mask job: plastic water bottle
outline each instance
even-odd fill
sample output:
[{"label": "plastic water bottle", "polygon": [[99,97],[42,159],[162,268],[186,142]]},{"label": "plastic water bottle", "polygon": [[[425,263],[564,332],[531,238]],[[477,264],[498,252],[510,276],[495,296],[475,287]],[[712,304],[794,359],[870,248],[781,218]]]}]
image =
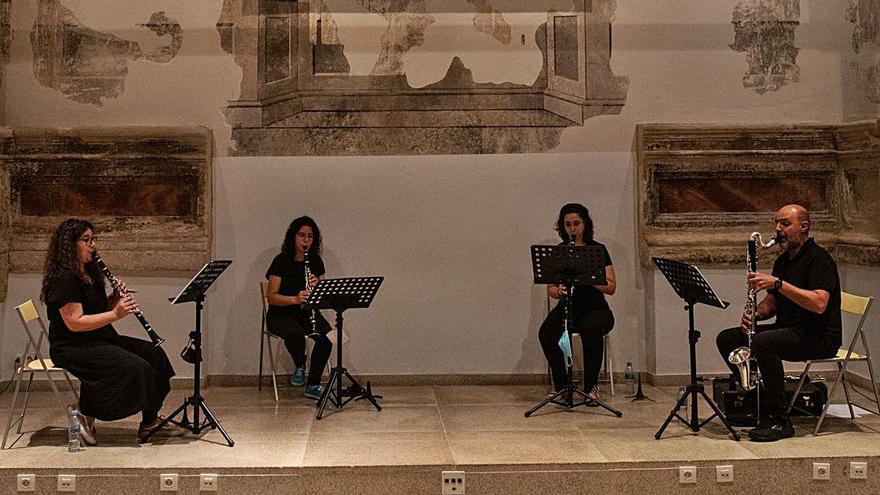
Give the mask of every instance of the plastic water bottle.
[{"label": "plastic water bottle", "polygon": [[70,416],[69,418],[70,422],[68,432],[68,437],[69,441],[68,448],[68,452],[77,452],[81,450],[80,443],[80,439],[81,425],[78,418],[78,410],[75,408],[69,408]]},{"label": "plastic water bottle", "polygon": [[630,395],[634,395],[636,391],[635,389],[636,383],[635,371],[633,367],[632,362],[627,362],[625,369],[624,377],[627,384],[627,388]]}]

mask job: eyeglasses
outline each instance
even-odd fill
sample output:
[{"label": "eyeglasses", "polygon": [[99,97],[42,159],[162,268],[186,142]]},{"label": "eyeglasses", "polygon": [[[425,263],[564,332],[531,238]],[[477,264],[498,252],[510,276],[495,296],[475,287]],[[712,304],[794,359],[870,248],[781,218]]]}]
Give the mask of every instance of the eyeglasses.
[{"label": "eyeglasses", "polygon": [[83,242],[90,246],[94,246],[96,243],[98,238],[95,236],[87,238],[81,238],[77,240]]}]

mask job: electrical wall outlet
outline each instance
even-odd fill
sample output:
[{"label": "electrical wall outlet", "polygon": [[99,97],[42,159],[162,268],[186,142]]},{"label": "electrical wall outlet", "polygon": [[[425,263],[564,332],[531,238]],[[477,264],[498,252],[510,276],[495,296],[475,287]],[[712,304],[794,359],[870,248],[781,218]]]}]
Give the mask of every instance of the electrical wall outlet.
[{"label": "electrical wall outlet", "polygon": [[74,474],[59,474],[57,477],[57,492],[75,492],[76,488],[76,478]]},{"label": "electrical wall outlet", "polygon": [[35,474],[17,474],[17,492],[35,492]]},{"label": "electrical wall outlet", "polygon": [[441,495],[456,495],[465,494],[465,471],[443,471],[441,474]]},{"label": "electrical wall outlet", "polygon": [[830,480],[831,471],[830,468],[830,463],[813,462],[813,480]]},{"label": "electrical wall outlet", "polygon": [[697,470],[696,466],[679,466],[679,483],[696,483],[697,475]]},{"label": "electrical wall outlet", "polygon": [[719,483],[730,483],[734,481],[733,465],[717,465],[716,468],[716,481]]},{"label": "electrical wall outlet", "polygon": [[867,479],[867,462],[863,462],[851,461],[850,464],[850,468],[849,477],[852,479]]},{"label": "electrical wall outlet", "polygon": [[218,482],[218,478],[217,474],[203,473],[200,476],[200,492],[217,491]]},{"label": "electrical wall outlet", "polygon": [[170,473],[166,474],[160,474],[160,491],[178,491],[178,474],[174,473]]}]

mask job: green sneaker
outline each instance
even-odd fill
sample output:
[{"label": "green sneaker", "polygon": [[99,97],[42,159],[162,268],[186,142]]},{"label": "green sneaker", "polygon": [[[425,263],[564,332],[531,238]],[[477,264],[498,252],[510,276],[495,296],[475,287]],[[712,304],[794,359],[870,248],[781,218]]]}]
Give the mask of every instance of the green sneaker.
[{"label": "green sneaker", "polygon": [[297,367],[294,372],[291,376],[290,381],[291,386],[303,386],[306,381],[305,375],[304,368],[300,367]]},{"label": "green sneaker", "polygon": [[307,385],[304,389],[304,395],[309,398],[316,400],[319,400],[323,394],[324,388],[320,385]]}]

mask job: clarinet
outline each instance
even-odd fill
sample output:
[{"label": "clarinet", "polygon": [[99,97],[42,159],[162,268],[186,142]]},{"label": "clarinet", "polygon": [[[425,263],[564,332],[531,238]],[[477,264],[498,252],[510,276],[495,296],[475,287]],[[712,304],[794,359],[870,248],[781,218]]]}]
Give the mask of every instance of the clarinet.
[{"label": "clarinet", "polygon": [[[110,270],[100,257],[96,251],[93,256],[95,263],[109,281],[114,290],[121,295],[125,295],[128,291],[122,290],[120,281]],[[156,333],[144,316],[142,312],[138,306],[133,314],[146,331],[154,346],[160,346],[165,340]]]},{"label": "clarinet", "polygon": [[[308,252],[309,254],[309,250],[307,249],[303,251],[304,259],[304,263],[305,285],[306,289],[311,290],[310,283],[311,272],[310,268]],[[310,312],[311,334],[315,334],[317,332],[316,327],[316,319],[315,310],[312,308]]]}]

